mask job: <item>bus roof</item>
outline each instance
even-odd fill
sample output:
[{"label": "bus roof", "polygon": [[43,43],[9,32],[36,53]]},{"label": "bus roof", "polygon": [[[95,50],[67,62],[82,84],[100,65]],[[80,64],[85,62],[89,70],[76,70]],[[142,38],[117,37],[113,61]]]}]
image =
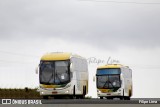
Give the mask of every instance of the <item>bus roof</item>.
[{"label": "bus roof", "polygon": [[96,69],[98,69],[111,68],[120,68],[124,66],[120,64],[107,64],[109,65],[100,66]]},{"label": "bus roof", "polygon": [[53,53],[48,53],[42,56],[41,59],[41,60],[46,61],[44,60],[48,61],[61,60],[66,60],[70,59],[71,55],[71,53],[55,52],[51,52]]}]

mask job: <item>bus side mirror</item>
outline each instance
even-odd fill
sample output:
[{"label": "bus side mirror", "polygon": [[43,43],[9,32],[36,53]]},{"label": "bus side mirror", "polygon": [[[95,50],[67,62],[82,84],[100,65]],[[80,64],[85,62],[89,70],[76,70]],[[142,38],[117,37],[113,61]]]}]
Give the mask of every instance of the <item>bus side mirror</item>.
[{"label": "bus side mirror", "polygon": [[70,67],[70,71],[73,72],[73,64],[71,62]]},{"label": "bus side mirror", "polygon": [[93,82],[95,82],[95,76],[93,76]]},{"label": "bus side mirror", "polygon": [[36,67],[35,72],[37,75],[39,71],[39,67]]}]

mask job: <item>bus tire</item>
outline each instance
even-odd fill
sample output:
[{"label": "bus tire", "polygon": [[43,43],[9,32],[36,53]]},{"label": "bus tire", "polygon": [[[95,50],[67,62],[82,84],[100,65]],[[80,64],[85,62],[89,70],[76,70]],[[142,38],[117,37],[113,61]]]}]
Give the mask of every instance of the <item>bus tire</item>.
[{"label": "bus tire", "polygon": [[43,96],[43,99],[48,99],[48,96]]},{"label": "bus tire", "polygon": [[106,97],[108,101],[109,100],[113,100],[113,97]]},{"label": "bus tire", "polygon": [[129,98],[128,96],[123,99],[125,100],[130,100],[130,96]]},{"label": "bus tire", "polygon": [[69,98],[72,99],[74,98],[73,95],[70,95]]},{"label": "bus tire", "polygon": [[100,99],[103,99],[103,97],[100,97]]},{"label": "bus tire", "polygon": [[84,95],[80,95],[79,97],[80,99],[84,99],[86,97]]},{"label": "bus tire", "polygon": [[80,95],[76,95],[76,99],[80,99]]},{"label": "bus tire", "polygon": [[120,96],[120,100],[123,100],[124,99],[123,95],[121,98]]}]

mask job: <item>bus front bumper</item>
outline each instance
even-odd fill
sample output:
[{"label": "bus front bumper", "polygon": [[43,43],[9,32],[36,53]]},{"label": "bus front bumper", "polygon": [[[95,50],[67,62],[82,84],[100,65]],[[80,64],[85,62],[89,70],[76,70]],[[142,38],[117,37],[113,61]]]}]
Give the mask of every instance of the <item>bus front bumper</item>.
[{"label": "bus front bumper", "polygon": [[117,96],[122,96],[121,93],[98,93],[98,95],[97,93],[98,97],[104,97]]},{"label": "bus front bumper", "polygon": [[98,90],[97,91],[97,96],[100,97],[106,97],[119,96],[123,96],[123,93],[120,91],[119,90],[115,92],[102,92]]},{"label": "bus front bumper", "polygon": [[40,88],[39,91],[41,96],[46,96],[46,95],[50,96],[59,95],[70,95],[71,94],[70,90],[66,89],[60,89],[56,90],[58,89],[54,90],[53,88],[48,89],[44,88],[46,89],[42,88]]}]

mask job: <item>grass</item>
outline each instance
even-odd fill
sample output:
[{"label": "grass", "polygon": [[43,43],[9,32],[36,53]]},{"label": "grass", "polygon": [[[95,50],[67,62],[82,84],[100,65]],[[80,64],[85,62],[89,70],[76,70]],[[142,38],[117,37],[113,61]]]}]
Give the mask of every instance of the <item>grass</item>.
[{"label": "grass", "polygon": [[[0,88],[0,99],[42,99],[42,95],[41,97],[38,91],[37,93],[37,88],[31,89],[32,88],[27,88],[27,87],[23,89],[21,88],[22,89],[12,88],[8,88],[10,89],[4,88]],[[88,96],[84,99],[90,99],[93,97],[90,96]]]},{"label": "grass", "polygon": [[8,89],[4,88],[0,88],[0,99],[14,98],[18,98],[22,99],[20,98],[29,99],[34,99],[41,98],[41,95],[40,97],[39,92],[38,93],[36,88],[34,89],[27,88],[21,89],[15,89],[17,88],[11,89],[12,88]]}]

